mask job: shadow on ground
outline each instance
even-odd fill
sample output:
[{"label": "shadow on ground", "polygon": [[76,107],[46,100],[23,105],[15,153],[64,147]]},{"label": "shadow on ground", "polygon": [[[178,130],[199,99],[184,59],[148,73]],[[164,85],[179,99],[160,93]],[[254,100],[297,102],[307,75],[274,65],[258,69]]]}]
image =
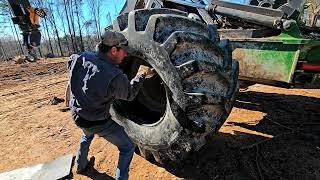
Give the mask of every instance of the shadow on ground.
[{"label": "shadow on ground", "polygon": [[272,94],[247,91],[239,94],[235,107],[242,109],[246,109],[265,112],[267,114],[255,125],[250,125],[245,123],[231,122],[225,123],[225,126],[236,126],[274,136],[273,139],[235,131],[231,134],[220,132],[209,138],[206,145],[199,151],[194,153],[181,164],[169,163],[164,167],[169,171],[179,177],[187,179],[320,179],[320,143],[319,139],[320,131],[320,99],[295,95]]},{"label": "shadow on ground", "polygon": [[[114,178],[105,173],[101,173],[97,170],[94,168],[95,160],[95,156],[91,157],[89,163],[87,167],[84,171],[79,173],[80,174],[94,180],[114,180]],[[64,178],[60,179],[61,180],[66,180],[75,179],[74,176],[73,172],[71,172],[70,175]],[[75,171],[75,167],[74,168],[75,162],[75,158],[74,156],[71,169],[74,169],[73,171]]]}]

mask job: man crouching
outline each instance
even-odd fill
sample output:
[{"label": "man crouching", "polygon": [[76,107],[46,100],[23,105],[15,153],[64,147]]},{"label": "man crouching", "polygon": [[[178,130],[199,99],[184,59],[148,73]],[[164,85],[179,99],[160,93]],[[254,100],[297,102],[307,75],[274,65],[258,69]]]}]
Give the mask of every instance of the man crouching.
[{"label": "man crouching", "polygon": [[115,99],[119,99],[131,101],[138,93],[145,79],[152,77],[155,73],[149,68],[139,72],[130,82],[125,74],[120,70],[118,66],[127,55],[126,50],[128,42],[124,35],[120,33],[110,30],[106,30],[102,36],[102,40],[98,45],[98,52],[83,52],[79,54],[72,55],[68,63],[69,82],[67,96],[70,96],[68,103],[72,113],[72,117],[75,123],[83,132],[80,141],[80,146],[76,156],[75,162],[77,173],[81,173],[86,169],[88,162],[87,158],[90,144],[95,134],[99,135],[118,147],[119,151],[119,156],[116,174],[116,179],[128,179],[129,166],[134,153],[135,145],[124,130],[124,128],[116,123],[111,117],[109,112],[110,106]]}]

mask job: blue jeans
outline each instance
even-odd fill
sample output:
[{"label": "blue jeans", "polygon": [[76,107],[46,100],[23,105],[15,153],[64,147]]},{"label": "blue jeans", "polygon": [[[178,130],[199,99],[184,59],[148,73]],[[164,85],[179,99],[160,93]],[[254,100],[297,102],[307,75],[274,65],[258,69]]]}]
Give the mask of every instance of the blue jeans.
[{"label": "blue jeans", "polygon": [[118,147],[119,151],[119,156],[117,168],[116,173],[116,180],[127,180],[129,175],[129,167],[134,153],[135,147],[134,143],[132,141],[125,132],[123,127],[119,125],[110,118],[105,124],[95,126],[88,128],[81,128],[83,131],[80,141],[80,146],[75,161],[77,170],[85,169],[88,163],[88,159],[87,159],[89,148],[95,134],[97,134]]}]

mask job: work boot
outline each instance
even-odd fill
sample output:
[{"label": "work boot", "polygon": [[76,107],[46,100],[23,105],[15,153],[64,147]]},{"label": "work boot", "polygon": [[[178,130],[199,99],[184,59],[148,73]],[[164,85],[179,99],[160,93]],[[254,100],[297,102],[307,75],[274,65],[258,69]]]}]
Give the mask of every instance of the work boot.
[{"label": "work boot", "polygon": [[96,157],[92,156],[85,166],[86,167],[82,168],[76,167],[76,173],[79,174],[84,174],[90,167],[94,167],[95,158]]}]

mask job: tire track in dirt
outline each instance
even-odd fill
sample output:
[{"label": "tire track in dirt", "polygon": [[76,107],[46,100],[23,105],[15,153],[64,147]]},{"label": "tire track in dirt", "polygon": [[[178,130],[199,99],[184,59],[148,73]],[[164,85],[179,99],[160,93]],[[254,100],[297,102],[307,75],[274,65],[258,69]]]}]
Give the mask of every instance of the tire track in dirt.
[{"label": "tire track in dirt", "polygon": [[[7,109],[1,110],[0,111],[0,118],[2,118],[8,114],[6,113],[12,114],[12,112],[19,112],[24,113],[25,109],[29,107],[27,106],[35,106],[40,103],[40,104],[46,101],[49,103],[49,100],[53,98],[54,96],[55,95],[49,92],[42,91],[42,89],[52,88],[52,89],[56,88],[60,88],[60,83],[66,84],[67,81],[66,78],[59,78],[58,76],[54,76],[54,77],[47,78],[43,81],[40,83],[34,82],[34,86],[30,87],[31,83],[26,86],[17,86],[17,88],[13,89],[9,89],[9,92],[7,92],[3,95],[0,95],[1,96],[2,96],[0,103]],[[10,96],[5,97],[3,96],[8,94],[13,94]]]},{"label": "tire track in dirt", "polygon": [[34,77],[42,77],[55,75],[62,74],[66,73],[66,59],[58,60],[52,60],[52,62],[47,62],[41,61],[36,63],[32,63],[19,65],[15,64],[1,63],[0,74],[0,90],[3,90],[4,87],[9,88],[17,85],[18,84],[23,84],[25,83]]},{"label": "tire track in dirt", "polygon": [[[0,77],[0,102],[2,106],[0,109],[0,123],[4,125],[0,127],[1,137],[0,147],[6,147],[5,150],[1,148],[0,155],[3,158],[0,164],[9,169],[17,166],[13,164],[20,164],[20,166],[27,164],[47,161],[56,156],[61,155],[59,149],[65,146],[61,142],[67,141],[71,146],[74,141],[67,140],[73,137],[68,130],[63,130],[65,125],[56,125],[55,123],[59,122],[60,118],[68,120],[68,114],[64,113],[66,117],[53,115],[52,111],[60,106],[52,106],[49,102],[54,96],[63,98],[63,90],[66,84],[67,79],[65,59],[58,59],[58,61],[24,65],[12,65],[15,67],[7,67],[3,68],[0,63],[1,74]],[[12,80],[15,74],[19,74],[22,79]],[[74,125],[69,121],[63,122],[70,125],[67,127]],[[55,111],[58,113],[61,111]]]}]

